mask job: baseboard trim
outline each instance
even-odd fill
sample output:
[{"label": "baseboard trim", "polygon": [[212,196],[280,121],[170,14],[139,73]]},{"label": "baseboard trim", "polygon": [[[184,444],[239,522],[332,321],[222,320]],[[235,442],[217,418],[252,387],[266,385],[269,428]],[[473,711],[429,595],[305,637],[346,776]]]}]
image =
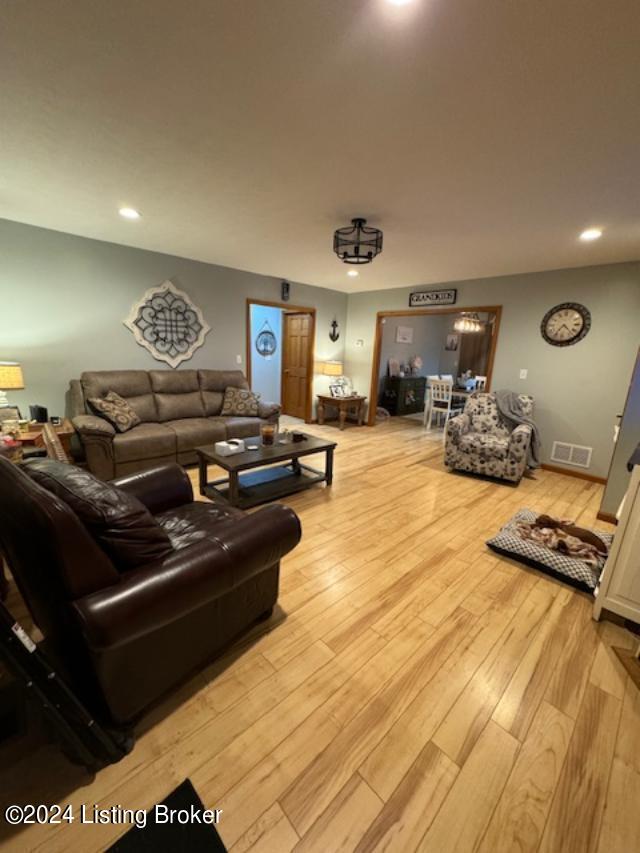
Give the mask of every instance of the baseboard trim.
[{"label": "baseboard trim", "polygon": [[583,472],[569,469],[559,466],[551,465],[544,462],[541,466],[542,469],[547,470],[551,472],[558,473],[593,482],[603,485],[607,482],[606,478],[600,477]]},{"label": "baseboard trim", "polygon": [[598,511],[596,515],[597,519],[614,525],[618,525],[618,520],[615,515],[607,512]]}]

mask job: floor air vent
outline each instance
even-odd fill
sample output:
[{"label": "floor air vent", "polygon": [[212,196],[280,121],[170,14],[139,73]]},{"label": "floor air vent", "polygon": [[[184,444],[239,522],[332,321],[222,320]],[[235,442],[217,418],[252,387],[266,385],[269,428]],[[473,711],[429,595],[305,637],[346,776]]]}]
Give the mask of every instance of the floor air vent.
[{"label": "floor air vent", "polygon": [[563,442],[556,441],[553,445],[551,456],[552,461],[574,466],[586,468],[590,467],[592,452],[592,448]]}]

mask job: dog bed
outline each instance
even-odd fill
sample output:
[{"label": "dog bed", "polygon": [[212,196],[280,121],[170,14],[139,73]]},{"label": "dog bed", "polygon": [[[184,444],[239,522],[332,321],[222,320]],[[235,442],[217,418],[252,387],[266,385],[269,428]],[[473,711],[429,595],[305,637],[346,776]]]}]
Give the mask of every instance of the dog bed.
[{"label": "dog bed", "polygon": [[[497,534],[486,542],[487,546],[497,553],[557,577],[575,586],[592,592],[596,587],[605,562],[604,558],[598,567],[591,566],[583,560],[565,555],[557,551],[522,538],[517,531],[518,522],[533,523],[540,513],[525,508],[521,510],[506,523]],[[592,531],[610,548],[614,535],[594,530]]]}]

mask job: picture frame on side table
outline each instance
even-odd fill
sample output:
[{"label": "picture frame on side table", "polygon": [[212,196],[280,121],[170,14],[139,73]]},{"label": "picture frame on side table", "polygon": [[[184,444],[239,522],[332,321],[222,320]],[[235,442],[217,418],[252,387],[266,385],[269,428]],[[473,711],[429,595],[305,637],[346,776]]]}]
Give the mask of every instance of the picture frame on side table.
[{"label": "picture frame on side table", "polygon": [[333,384],[329,386],[330,393],[332,397],[339,398],[337,397],[343,398],[347,396],[346,390],[345,386]]}]

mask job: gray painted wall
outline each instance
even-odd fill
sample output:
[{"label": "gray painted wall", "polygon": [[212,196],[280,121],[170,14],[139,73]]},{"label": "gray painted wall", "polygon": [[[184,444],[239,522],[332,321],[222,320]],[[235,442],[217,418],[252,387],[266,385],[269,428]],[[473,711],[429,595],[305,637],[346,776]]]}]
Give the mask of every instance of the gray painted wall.
[{"label": "gray painted wall", "polygon": [[[554,439],[594,447],[589,473],[606,478],[613,447],[612,437],[615,416],[622,411],[638,346],[640,331],[640,264],[636,262],[448,283],[441,286],[458,288],[457,307],[502,305],[503,309],[492,386],[532,394],[536,401],[536,415],[543,437],[543,460],[548,461]],[[377,311],[407,309],[409,294],[419,286],[352,294],[349,299],[346,369],[359,389],[370,388],[375,323]],[[584,340],[573,346],[564,348],[552,347],[540,336],[540,322],[548,309],[564,301],[582,302],[592,313],[592,329]],[[528,368],[527,380],[519,379],[519,368]]]},{"label": "gray painted wall", "polygon": [[[122,324],[133,303],[149,288],[169,279],[188,293],[202,311],[211,328],[202,347],[182,368],[246,368],[246,297],[280,301],[280,279],[108,243],[0,220],[0,360],[16,360],[23,364],[26,388],[21,392],[9,392],[9,400],[28,412],[27,404],[39,403],[48,407],[50,414],[62,414],[68,381],[85,370],[131,368],[154,369],[165,366],[136,343],[130,331]],[[291,283],[291,304],[317,308],[316,360],[343,359],[348,297],[337,291]],[[336,316],[343,334],[335,344],[329,340],[330,322]],[[317,377],[317,387],[324,389],[326,377]],[[242,365],[236,364],[236,354],[242,357]]]},{"label": "gray painted wall", "polygon": [[[162,366],[137,344],[122,322],[136,299],[148,288],[170,279],[187,292],[200,307],[212,328],[203,346],[184,367],[236,368],[236,355],[240,355],[245,369],[246,297],[279,301],[279,279],[0,220],[0,360],[17,360],[23,364],[27,389],[9,394],[9,399],[25,409],[28,403],[46,404],[52,414],[62,414],[67,381],[87,369],[150,368]],[[613,447],[612,437],[614,417],[622,411],[639,342],[640,292],[640,263],[630,263],[458,282],[458,306],[503,305],[503,312],[492,385],[530,393],[536,398],[536,414],[543,433],[544,459],[548,460],[552,442],[556,439],[594,447],[590,473],[606,477]],[[369,394],[376,311],[407,308],[410,288],[346,295],[336,291],[292,283],[291,303],[317,308],[315,360],[344,359],[346,372],[360,393]],[[547,309],[562,301],[582,301],[592,312],[592,331],[580,344],[566,348],[550,347],[539,334],[540,321]],[[336,316],[342,336],[335,344],[329,340],[329,323]],[[327,388],[328,379],[318,376],[314,382],[315,391]],[[517,378],[521,366],[529,370],[527,380]]]}]

